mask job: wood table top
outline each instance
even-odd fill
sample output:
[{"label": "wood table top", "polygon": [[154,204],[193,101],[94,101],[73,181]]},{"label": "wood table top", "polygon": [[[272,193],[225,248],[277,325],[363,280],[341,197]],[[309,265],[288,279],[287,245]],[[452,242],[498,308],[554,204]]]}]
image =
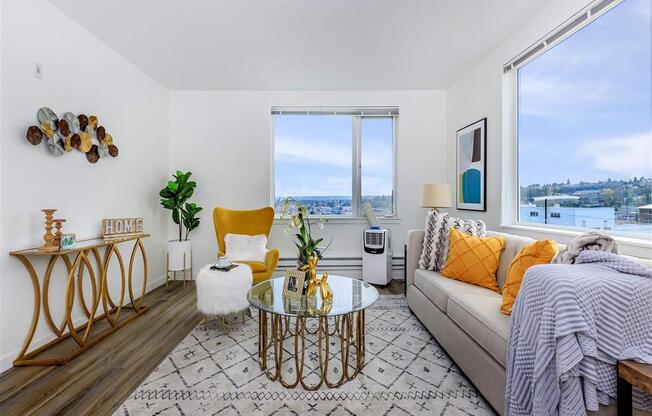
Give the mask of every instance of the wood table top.
[{"label": "wood table top", "polygon": [[631,384],[643,390],[649,394],[652,394],[652,364],[645,364],[629,360],[619,361],[618,372],[619,377],[627,381]]}]

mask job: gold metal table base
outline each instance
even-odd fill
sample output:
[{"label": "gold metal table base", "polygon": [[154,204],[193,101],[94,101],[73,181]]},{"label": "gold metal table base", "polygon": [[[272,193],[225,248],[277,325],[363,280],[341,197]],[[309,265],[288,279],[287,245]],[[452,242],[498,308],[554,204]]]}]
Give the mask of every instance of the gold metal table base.
[{"label": "gold metal table base", "polygon": [[[295,388],[300,384],[305,390],[312,391],[318,390],[323,384],[332,389],[338,387],[348,381],[353,380],[364,366],[365,352],[365,314],[363,310],[331,318],[325,317],[318,317],[312,318],[283,316],[259,310],[259,364],[261,369],[271,381],[279,381],[285,388]],[[309,384],[304,376],[307,335],[317,337],[319,382],[315,384]],[[341,376],[329,381],[329,366],[333,365],[330,350],[331,338],[339,339],[340,347],[339,360],[341,367],[336,367],[338,374],[341,370]],[[293,344],[294,357],[292,361],[294,377],[284,374],[282,370],[284,347],[286,340]],[[318,320],[316,328],[310,330],[305,323],[310,319]],[[268,367],[268,353],[271,349],[273,368]],[[349,363],[351,355],[355,356],[353,362]]]},{"label": "gold metal table base", "polygon": [[[45,365],[64,365],[146,311],[147,307],[143,302],[147,285],[148,266],[146,252],[141,239],[150,235],[141,234],[119,240],[107,241],[99,239],[80,241],[75,248],[53,252],[45,252],[37,248],[11,252],[23,265],[27,271],[31,280],[34,292],[34,305],[31,325],[20,352],[13,362],[14,366]],[[49,288],[53,272],[58,259],[62,259],[67,271],[67,282],[65,291],[64,314],[61,324],[57,325],[52,318],[49,301]],[[117,260],[120,271],[120,296],[115,303],[109,292],[107,280],[109,265],[114,256]],[[51,332],[56,337],[51,341],[30,351],[30,346],[37,328],[41,311]],[[38,359],[39,354],[68,338],[75,340],[76,347],[64,355]],[[139,297],[134,296],[133,283],[133,269],[138,250],[143,262],[143,286]],[[42,285],[37,272],[30,259],[34,256],[50,256],[45,272]],[[130,258],[126,269],[120,250],[115,245],[132,240],[134,244]],[[76,299],[82,311],[85,322],[76,326],[73,321],[73,311]],[[87,270],[92,294],[91,304],[87,304],[82,285]],[[92,327],[104,318],[108,323],[108,328],[99,333],[92,334]],[[120,315],[126,309],[134,310],[131,316]],[[130,302],[125,305],[125,298],[128,293]],[[103,257],[100,253],[101,248],[105,249]],[[94,268],[90,258],[96,262]],[[74,261],[69,257],[74,255]]]}]

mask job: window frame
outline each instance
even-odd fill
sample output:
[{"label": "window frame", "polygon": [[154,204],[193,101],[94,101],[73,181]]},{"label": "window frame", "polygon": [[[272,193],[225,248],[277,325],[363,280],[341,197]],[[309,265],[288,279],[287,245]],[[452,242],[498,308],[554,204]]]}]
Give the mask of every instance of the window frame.
[{"label": "window frame", "polygon": [[[502,176],[502,189],[508,190],[502,194],[502,209],[500,214],[501,228],[517,230],[538,231],[560,235],[575,235],[592,230],[589,228],[528,222],[525,218],[521,218],[521,194],[519,172],[519,139],[518,135],[519,101],[519,83],[518,70],[585,27],[589,25],[626,0],[596,0],[593,1],[503,65],[502,111],[503,131],[502,167],[504,172],[511,172],[512,174]],[[651,247],[652,236],[644,233],[627,232],[612,230],[601,230],[605,233],[616,237],[620,240],[635,244],[639,242],[646,247]]]},{"label": "window frame", "polygon": [[[392,214],[377,215],[378,219],[393,221],[399,219],[397,199],[398,191],[398,128],[399,110],[398,106],[379,107],[375,106],[349,107],[294,107],[272,106],[270,112],[270,127],[271,132],[270,143],[270,191],[269,200],[272,207],[276,207],[275,182],[275,114],[289,113],[310,115],[310,113],[328,115],[350,115],[352,119],[352,181],[351,185],[352,197],[351,206],[353,215],[310,215],[313,217],[337,221],[359,221],[364,218],[361,201],[362,195],[362,165],[361,161],[362,151],[362,120],[374,118],[392,118],[392,124]],[[280,217],[280,213],[275,213],[276,220]]]}]

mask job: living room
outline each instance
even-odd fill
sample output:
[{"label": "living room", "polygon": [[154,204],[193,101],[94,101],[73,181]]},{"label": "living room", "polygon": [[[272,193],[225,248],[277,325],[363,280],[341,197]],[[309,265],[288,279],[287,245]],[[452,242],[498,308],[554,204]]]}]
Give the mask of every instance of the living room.
[{"label": "living room", "polygon": [[649,0],[347,1],[160,1],[4,0],[0,8],[0,129],[5,137],[0,146],[0,249],[0,415],[223,415],[256,414],[405,415],[652,414],[652,6]]}]

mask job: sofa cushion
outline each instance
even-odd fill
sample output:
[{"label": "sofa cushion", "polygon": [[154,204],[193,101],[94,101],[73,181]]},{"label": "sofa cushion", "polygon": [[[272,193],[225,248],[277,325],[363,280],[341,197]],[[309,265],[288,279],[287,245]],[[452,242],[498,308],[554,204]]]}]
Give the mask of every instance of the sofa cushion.
[{"label": "sofa cushion", "polygon": [[507,280],[503,289],[503,299],[501,308],[501,312],[506,315],[510,315],[517,296],[520,289],[525,272],[532,266],[542,264],[549,264],[558,253],[555,241],[551,240],[539,240],[520,249],[511,264],[508,273]]},{"label": "sofa cushion", "polygon": [[449,296],[447,314],[453,321],[502,366],[506,367],[506,356],[509,326],[509,317],[504,315],[500,311],[502,299],[500,295],[493,293],[489,295],[479,295],[467,293],[454,293]]},{"label": "sofa cushion", "polygon": [[469,293],[481,296],[484,295],[497,295],[491,290],[445,277],[443,277],[440,273],[432,271],[417,269],[415,273],[414,284],[421,292],[443,312],[446,313],[447,309],[449,295],[453,293]]},{"label": "sofa cushion", "polygon": [[467,235],[457,230],[452,229],[449,236],[450,242],[448,259],[445,267],[441,274],[444,276],[490,289],[498,293],[500,292],[496,279],[496,273],[500,260],[501,253],[504,246],[504,237],[490,237],[482,238]]},{"label": "sofa cushion", "polygon": [[505,284],[510,264],[519,250],[524,246],[532,243],[536,241],[535,239],[515,235],[497,232],[487,232],[487,236],[505,237],[504,246],[496,275],[498,286],[502,293],[502,290]]}]

